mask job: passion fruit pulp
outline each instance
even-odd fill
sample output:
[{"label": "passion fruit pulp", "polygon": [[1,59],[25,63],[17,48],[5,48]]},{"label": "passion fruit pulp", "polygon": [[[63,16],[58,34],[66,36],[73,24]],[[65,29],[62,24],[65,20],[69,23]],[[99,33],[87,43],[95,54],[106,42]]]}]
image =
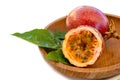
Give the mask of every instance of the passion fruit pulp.
[{"label": "passion fruit pulp", "polygon": [[80,26],[80,27],[73,29],[70,30],[70,32],[69,30],[65,36],[65,38],[62,45],[62,49],[64,56],[68,59],[70,63],[78,67],[86,67],[86,66],[94,64],[99,56],[101,54],[104,43],[103,38],[100,32],[94,28],[93,28],[89,26]]}]

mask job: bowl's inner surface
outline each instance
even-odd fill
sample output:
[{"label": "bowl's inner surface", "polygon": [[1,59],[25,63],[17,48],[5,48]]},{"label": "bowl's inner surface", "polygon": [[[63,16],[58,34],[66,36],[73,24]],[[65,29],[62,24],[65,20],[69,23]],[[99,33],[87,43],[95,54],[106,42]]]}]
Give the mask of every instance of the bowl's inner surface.
[{"label": "bowl's inner surface", "polygon": [[[120,40],[114,39],[112,38],[108,40],[105,42],[105,47],[99,58],[95,63],[96,64],[94,64],[90,66],[87,67],[90,68],[100,68],[110,66],[117,64],[120,64]],[[55,21],[49,25],[48,24],[47,29],[51,30],[52,31],[57,30],[55,29],[59,29],[61,31],[66,31],[65,26],[67,25],[65,23],[66,17],[64,17],[60,19]],[[120,18],[114,17],[116,16],[107,15],[108,19],[110,19],[114,20],[117,32],[120,34]]]}]

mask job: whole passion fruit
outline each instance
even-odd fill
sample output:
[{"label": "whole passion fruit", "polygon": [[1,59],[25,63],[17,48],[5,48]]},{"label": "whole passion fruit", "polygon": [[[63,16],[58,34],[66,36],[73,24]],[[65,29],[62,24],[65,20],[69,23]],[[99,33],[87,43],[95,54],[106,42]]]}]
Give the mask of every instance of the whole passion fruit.
[{"label": "whole passion fruit", "polygon": [[104,35],[107,30],[108,32],[109,22],[107,18],[104,14],[103,12],[98,9],[94,7],[88,6],[80,6],[76,8],[71,11],[68,15],[66,19],[67,30],[68,29],[69,30],[73,28],[75,28],[81,25],[86,25],[91,26],[95,28],[103,35]]},{"label": "whole passion fruit", "polygon": [[64,56],[68,59],[70,63],[78,67],[86,67],[87,65],[91,65],[95,63],[97,59],[100,55],[103,49],[104,43],[103,38],[101,34],[97,29],[93,28],[90,26],[80,26],[74,29],[69,30],[65,36],[65,38],[62,45],[62,49]]}]

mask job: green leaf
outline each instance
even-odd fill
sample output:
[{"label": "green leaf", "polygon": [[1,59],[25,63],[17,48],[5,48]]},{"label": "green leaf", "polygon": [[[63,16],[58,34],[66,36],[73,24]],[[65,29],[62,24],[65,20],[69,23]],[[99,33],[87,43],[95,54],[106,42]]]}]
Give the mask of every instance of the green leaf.
[{"label": "green leaf", "polygon": [[33,43],[41,47],[51,48],[56,49],[62,46],[61,45],[59,42],[56,41],[56,40],[53,33],[48,30],[44,29],[35,29],[27,32],[21,33],[15,33],[11,35],[13,35],[21,38],[28,41]]},{"label": "green leaf", "polygon": [[53,32],[56,42],[60,45],[61,45],[60,47],[62,47],[62,41],[63,40],[66,33],[67,32],[60,32],[59,30],[55,30],[54,34]]},{"label": "green leaf", "polygon": [[55,31],[53,34],[51,31],[44,29],[36,29],[22,33],[18,33],[18,32],[11,35],[13,35],[17,37],[21,38],[25,40],[33,43],[41,47],[48,48],[52,50],[53,51],[48,52],[48,53],[45,58],[49,60],[51,60],[59,62],[66,64],[69,64],[70,65],[69,61],[65,58],[63,54],[61,49],[62,45],[62,41],[64,38],[65,32]]},{"label": "green leaf", "polygon": [[57,49],[59,50],[49,52],[45,57],[48,61],[49,60],[60,62],[66,64],[71,64],[69,62],[64,56],[61,49]]},{"label": "green leaf", "polygon": [[61,32],[58,30],[57,29],[54,33],[55,37],[59,39],[64,39],[64,37],[66,33],[67,32]]}]

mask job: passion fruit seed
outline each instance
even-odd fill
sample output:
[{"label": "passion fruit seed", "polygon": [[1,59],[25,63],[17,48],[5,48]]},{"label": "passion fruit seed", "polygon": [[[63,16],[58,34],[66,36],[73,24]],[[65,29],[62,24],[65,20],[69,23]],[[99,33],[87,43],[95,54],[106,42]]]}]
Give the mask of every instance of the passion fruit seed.
[{"label": "passion fruit seed", "polygon": [[103,38],[100,32],[94,28],[93,28],[89,26],[81,26],[79,27],[78,27],[74,29],[71,29],[70,32],[69,30],[65,36],[65,38],[62,45],[62,49],[64,56],[68,59],[70,63],[76,66],[81,67],[85,67],[85,66],[94,64],[97,59],[102,51],[102,50],[104,43]]}]

